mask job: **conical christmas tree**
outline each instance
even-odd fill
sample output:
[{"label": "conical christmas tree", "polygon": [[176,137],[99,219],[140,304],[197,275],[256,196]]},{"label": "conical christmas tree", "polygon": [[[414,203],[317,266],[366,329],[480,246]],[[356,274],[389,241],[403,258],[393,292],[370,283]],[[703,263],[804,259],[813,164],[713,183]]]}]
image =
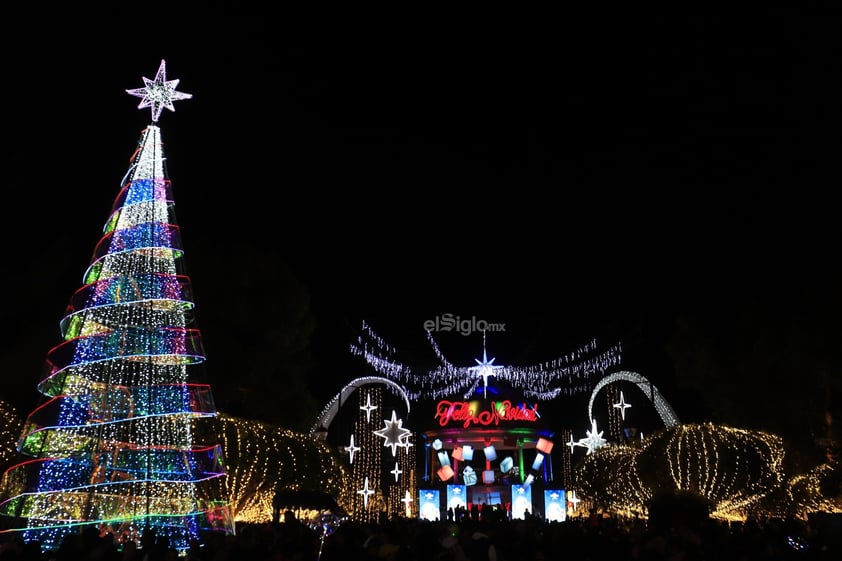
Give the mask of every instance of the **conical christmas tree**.
[{"label": "conical christmas tree", "polygon": [[165,537],[171,547],[182,551],[207,531],[234,532],[224,488],[224,463],[215,428],[216,412],[210,386],[204,382],[202,337],[194,322],[190,279],[184,273],[182,241],[174,213],[174,199],[166,168],[158,120],[164,107],[174,111],[173,101],[192,97],[176,90],[179,80],[166,80],[166,63],[162,60],[154,81],[144,77],[145,87],[127,92],[142,98],[138,108],[152,108],[152,122],[142,133],[125,180],[84,277],[84,284],[73,294],[60,324],[63,341],[48,352],[43,376],[37,387],[44,402],[28,416],[18,446],[19,453],[33,458],[6,471],[2,482],[0,512],[21,522],[10,531],[22,533],[24,541],[40,540],[43,549],[57,549],[66,536],[94,527],[103,535],[112,532],[117,540]]}]

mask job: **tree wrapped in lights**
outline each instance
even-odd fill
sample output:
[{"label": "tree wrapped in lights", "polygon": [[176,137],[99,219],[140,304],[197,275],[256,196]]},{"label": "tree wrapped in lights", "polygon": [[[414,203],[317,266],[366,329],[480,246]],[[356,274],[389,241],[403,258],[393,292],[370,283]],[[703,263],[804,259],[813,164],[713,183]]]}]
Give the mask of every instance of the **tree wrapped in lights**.
[{"label": "tree wrapped in lights", "polygon": [[822,463],[806,473],[796,475],[788,479],[784,487],[785,491],[780,501],[779,509],[782,515],[793,515],[804,519],[811,513],[820,512],[842,513],[842,465],[837,461]]},{"label": "tree wrapped in lights", "polygon": [[711,501],[714,506],[714,512],[723,514],[743,512],[777,489],[782,484],[783,476],[782,464],[784,456],[783,441],[779,436],[765,432],[704,423],[700,424],[682,424],[651,435],[637,456],[636,467],[644,485],[654,490],[668,489],[693,492]]},{"label": "tree wrapped in lights", "polygon": [[351,495],[341,496],[347,475],[342,465],[327,443],[315,439],[311,436],[252,420],[242,419],[220,414],[221,437],[228,463],[228,472],[226,483],[231,508],[235,521],[258,523],[271,519],[273,508],[273,499],[278,489],[303,490],[321,490],[336,498],[340,504],[348,503]]},{"label": "tree wrapped in lights", "polygon": [[225,465],[217,436],[215,403],[201,368],[205,358],[200,331],[195,327],[190,279],[184,273],[182,238],[175,218],[173,194],[166,167],[158,120],[164,107],[173,111],[172,101],[192,97],[175,90],[179,80],[166,80],[166,64],[162,60],[154,81],[144,77],[145,87],[127,92],[142,98],[139,106],[152,108],[152,122],[143,132],[84,277],[84,284],[74,293],[60,323],[62,342],[48,352],[44,373],[37,387],[44,400],[26,419],[17,450],[32,459],[10,468],[3,477],[0,512],[26,521],[19,529],[25,541],[38,540],[46,550],[58,548],[66,536],[92,526],[116,536],[137,539],[147,532],[168,538],[171,546],[183,551],[205,531],[234,532],[224,488]]},{"label": "tree wrapped in lights", "polygon": [[0,401],[0,471],[5,471],[5,469],[15,463],[16,457],[15,451],[17,442],[22,428],[22,420],[15,409],[6,402]]},{"label": "tree wrapped in lights", "polygon": [[666,492],[694,494],[710,502],[713,516],[741,516],[779,489],[783,483],[782,463],[784,456],[783,442],[779,436],[759,431],[707,424],[682,424],[669,427],[651,435],[638,446],[604,448],[589,456],[578,467],[574,477],[576,487],[583,490],[582,496],[596,504],[606,505],[615,510],[645,510],[649,501],[655,496]]},{"label": "tree wrapped in lights", "polygon": [[638,451],[634,446],[606,446],[591,454],[588,454],[576,468],[572,487],[578,490],[581,497],[586,498],[590,504],[599,509],[607,511],[621,511],[643,513],[645,506],[652,497],[652,491],[642,483],[636,469],[635,462]]}]

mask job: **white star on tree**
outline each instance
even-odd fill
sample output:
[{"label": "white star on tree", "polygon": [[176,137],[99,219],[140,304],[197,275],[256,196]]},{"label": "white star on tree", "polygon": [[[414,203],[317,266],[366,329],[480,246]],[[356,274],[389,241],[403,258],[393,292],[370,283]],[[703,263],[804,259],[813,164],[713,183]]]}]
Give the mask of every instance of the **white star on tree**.
[{"label": "white star on tree", "polygon": [[350,454],[350,463],[353,465],[354,453],[361,450],[361,447],[355,446],[354,441],[354,436],[355,435],[351,434],[349,446],[344,447],[345,451]]},{"label": "white star on tree", "polygon": [[166,80],[166,62],[162,59],[154,80],[143,77],[145,87],[134,89],[127,89],[126,92],[133,96],[142,98],[137,109],[142,109],[147,107],[151,107],[152,115],[152,121],[157,122],[164,107],[175,112],[173,101],[192,98],[192,94],[177,92],[176,88],[180,80]]},{"label": "white star on tree", "polygon": [[369,480],[366,475],[364,482],[364,486],[362,490],[357,490],[357,494],[363,495],[364,507],[368,507],[368,500],[369,496],[374,494],[376,491],[369,489]]},{"label": "white star on tree", "polygon": [[394,469],[389,472],[394,475],[395,481],[396,482],[398,482],[398,478],[401,473],[404,473],[400,469],[398,464],[396,461]]},{"label": "white star on tree", "polygon": [[395,410],[392,410],[391,420],[384,420],[385,428],[372,432],[376,435],[384,438],[384,447],[391,446],[393,457],[395,456],[397,447],[406,447],[408,437],[411,433],[411,431],[402,427],[403,420],[397,419]]},{"label": "white star on tree", "polygon": [[371,399],[370,401],[371,395],[366,393],[366,397],[367,401],[365,406],[360,406],[360,409],[366,411],[366,422],[370,422],[370,415],[372,410],[376,410],[378,408],[371,404]]},{"label": "white star on tree", "polygon": [[620,401],[612,406],[620,409],[621,417],[624,421],[625,417],[625,409],[632,406],[624,401],[623,391],[620,391]]}]

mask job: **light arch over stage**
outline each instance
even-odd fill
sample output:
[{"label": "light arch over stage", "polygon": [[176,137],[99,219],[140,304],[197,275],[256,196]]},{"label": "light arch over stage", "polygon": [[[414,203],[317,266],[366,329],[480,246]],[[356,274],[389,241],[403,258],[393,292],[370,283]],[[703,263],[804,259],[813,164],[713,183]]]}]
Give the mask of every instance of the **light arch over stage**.
[{"label": "light arch over stage", "polygon": [[588,417],[589,421],[593,420],[593,415],[592,411],[595,398],[599,391],[604,387],[612,383],[619,381],[627,381],[636,384],[639,389],[650,399],[663,422],[666,427],[670,427],[680,423],[675,412],[666,400],[652,383],[642,375],[635,372],[627,371],[619,371],[611,374],[602,379],[593,389],[588,405]]},{"label": "light arch over stage", "polygon": [[382,384],[388,386],[393,392],[404,400],[408,414],[410,410],[410,401],[408,396],[404,389],[397,383],[387,378],[373,376],[356,378],[348,384],[335,396],[326,405],[317,421],[310,429],[310,434],[314,435],[317,430],[322,429],[328,429],[334,418],[352,393],[362,386],[372,384]]}]

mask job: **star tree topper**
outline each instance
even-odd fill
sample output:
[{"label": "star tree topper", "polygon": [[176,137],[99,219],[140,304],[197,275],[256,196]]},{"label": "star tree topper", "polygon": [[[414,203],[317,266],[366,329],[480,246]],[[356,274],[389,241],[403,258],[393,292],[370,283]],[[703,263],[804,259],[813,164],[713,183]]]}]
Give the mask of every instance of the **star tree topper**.
[{"label": "star tree topper", "polygon": [[180,80],[166,80],[166,65],[165,60],[161,60],[160,66],[153,81],[143,76],[145,87],[134,89],[127,89],[126,92],[133,96],[142,98],[137,109],[142,109],[147,107],[151,107],[153,123],[157,123],[164,107],[175,112],[173,101],[192,98],[192,94],[175,91]]}]

